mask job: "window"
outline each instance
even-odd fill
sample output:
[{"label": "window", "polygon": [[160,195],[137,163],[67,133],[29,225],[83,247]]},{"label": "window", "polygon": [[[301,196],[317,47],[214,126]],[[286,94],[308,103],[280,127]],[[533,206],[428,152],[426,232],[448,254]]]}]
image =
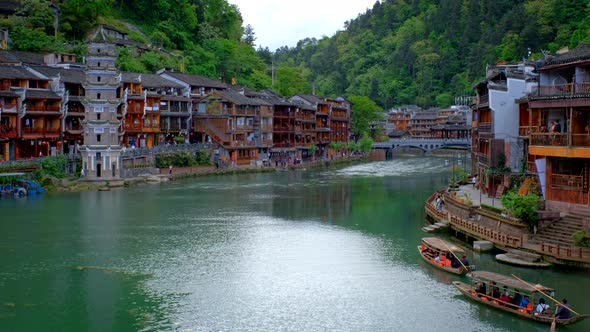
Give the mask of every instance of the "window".
[{"label": "window", "polygon": [[101,120],[101,114],[99,113],[97,113],[97,120]]},{"label": "window", "polygon": [[99,75],[97,78],[98,83],[99,82],[101,82],[101,78]]},{"label": "window", "polygon": [[101,99],[101,93],[97,93],[97,99]]},{"label": "window", "polygon": [[99,61],[97,64],[98,67],[101,67],[101,63]]},{"label": "window", "polygon": [[101,48],[97,49],[97,53],[101,53],[101,49],[99,49]]},{"label": "window", "polygon": [[101,142],[101,134],[97,134],[99,135],[96,135],[97,142]]}]

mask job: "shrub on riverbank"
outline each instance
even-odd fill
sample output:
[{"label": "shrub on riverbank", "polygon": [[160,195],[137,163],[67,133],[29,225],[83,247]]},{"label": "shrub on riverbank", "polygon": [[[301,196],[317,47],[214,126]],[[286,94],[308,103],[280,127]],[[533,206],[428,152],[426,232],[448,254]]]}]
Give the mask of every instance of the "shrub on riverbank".
[{"label": "shrub on riverbank", "polygon": [[504,195],[501,199],[503,206],[511,212],[513,216],[520,219],[528,225],[530,229],[538,225],[538,208],[541,197],[535,194],[520,195],[516,192],[512,191]]},{"label": "shrub on riverbank", "polygon": [[161,154],[156,156],[156,168],[166,168],[170,166],[179,167],[198,166],[211,165],[211,161],[209,156],[206,151],[202,150],[195,155],[189,152],[181,152],[175,153]]}]

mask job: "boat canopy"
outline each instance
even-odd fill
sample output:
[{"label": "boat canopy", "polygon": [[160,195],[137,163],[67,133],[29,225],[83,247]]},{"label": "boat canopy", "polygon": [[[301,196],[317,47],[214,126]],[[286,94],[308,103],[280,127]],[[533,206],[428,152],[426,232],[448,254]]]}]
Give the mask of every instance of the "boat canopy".
[{"label": "boat canopy", "polygon": [[494,272],[484,271],[474,271],[467,274],[468,277],[489,282],[493,281],[499,284],[507,286],[511,288],[532,292],[542,291],[546,293],[554,290],[539,284],[535,285],[531,283],[528,284],[511,276],[502,275]]},{"label": "boat canopy", "polygon": [[461,248],[460,248],[453,244],[442,239],[435,237],[428,237],[426,238],[422,238],[422,242],[427,246],[432,249],[434,249],[445,252],[449,252],[450,251],[461,254],[465,254],[465,251]]}]

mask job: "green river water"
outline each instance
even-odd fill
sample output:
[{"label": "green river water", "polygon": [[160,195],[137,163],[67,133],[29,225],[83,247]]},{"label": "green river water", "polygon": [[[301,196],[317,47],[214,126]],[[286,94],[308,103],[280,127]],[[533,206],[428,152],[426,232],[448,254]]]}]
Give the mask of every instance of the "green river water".
[{"label": "green river water", "polygon": [[[416,247],[424,234],[421,229],[425,222],[424,199],[448,182],[450,168],[443,157],[400,157],[391,161],[321,169],[203,177],[157,185],[147,185],[104,192],[65,193],[20,199],[0,199],[0,331],[550,331],[548,326],[526,320],[468,301],[451,284],[452,280],[468,279],[442,272],[427,265],[419,258]],[[558,298],[566,296],[576,311],[590,314],[590,273],[586,270],[530,270],[496,263],[491,254],[476,254],[469,250],[469,259],[478,269],[516,275],[556,288]],[[557,331],[590,331],[588,320]]]}]

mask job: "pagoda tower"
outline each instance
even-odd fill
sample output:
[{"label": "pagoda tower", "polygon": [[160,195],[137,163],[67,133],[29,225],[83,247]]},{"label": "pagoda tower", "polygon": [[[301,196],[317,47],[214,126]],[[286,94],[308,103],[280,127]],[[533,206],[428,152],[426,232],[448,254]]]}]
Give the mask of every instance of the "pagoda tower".
[{"label": "pagoda tower", "polygon": [[118,93],[121,82],[121,76],[115,65],[116,50],[115,45],[107,42],[102,29],[98,29],[88,44],[88,54],[86,60],[86,76],[84,85],[85,93],[84,103],[85,109],[85,118],[82,123],[84,128],[84,141],[80,149],[85,177],[87,181],[112,181],[121,179],[121,158],[122,148],[119,144],[118,133],[121,124],[117,114],[117,110],[123,99]]}]

